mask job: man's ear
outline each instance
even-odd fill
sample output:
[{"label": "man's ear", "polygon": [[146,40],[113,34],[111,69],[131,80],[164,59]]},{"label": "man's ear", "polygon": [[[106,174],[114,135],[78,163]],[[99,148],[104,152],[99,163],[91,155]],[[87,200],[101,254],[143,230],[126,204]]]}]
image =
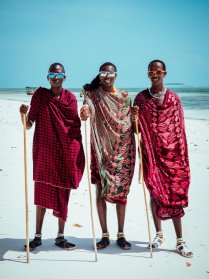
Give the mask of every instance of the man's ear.
[{"label": "man's ear", "polygon": [[167,75],[167,71],[165,71],[164,74],[165,77]]}]

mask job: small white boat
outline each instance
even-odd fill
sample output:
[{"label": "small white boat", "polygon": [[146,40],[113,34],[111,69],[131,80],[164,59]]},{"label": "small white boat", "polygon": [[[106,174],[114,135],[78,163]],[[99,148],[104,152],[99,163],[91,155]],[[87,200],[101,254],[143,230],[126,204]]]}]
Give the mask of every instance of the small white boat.
[{"label": "small white boat", "polygon": [[33,95],[34,91],[35,93],[36,87],[31,87],[27,86],[26,88],[25,86],[26,94],[29,95]]}]

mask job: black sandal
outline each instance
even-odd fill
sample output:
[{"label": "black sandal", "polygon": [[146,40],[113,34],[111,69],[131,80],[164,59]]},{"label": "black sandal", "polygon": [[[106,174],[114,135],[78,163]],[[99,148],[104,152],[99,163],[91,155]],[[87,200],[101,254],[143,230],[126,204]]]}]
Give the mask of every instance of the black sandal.
[{"label": "black sandal", "polygon": [[72,250],[76,248],[76,245],[68,242],[67,239],[66,239],[63,237],[57,237],[55,240],[55,245],[56,245],[61,248],[64,249],[68,250]]},{"label": "black sandal", "polygon": [[124,250],[128,250],[131,249],[131,243],[127,242],[124,236],[121,236],[120,238],[119,236],[116,242],[118,246]]},{"label": "black sandal", "polygon": [[97,245],[97,249],[100,250],[106,248],[110,243],[109,237],[105,236],[103,236],[100,241],[95,245]]},{"label": "black sandal", "polygon": [[[31,251],[35,249],[37,247],[41,245],[42,245],[41,237],[36,237],[31,241],[29,243],[29,251]],[[24,248],[27,249],[27,247],[28,246],[24,245]]]}]

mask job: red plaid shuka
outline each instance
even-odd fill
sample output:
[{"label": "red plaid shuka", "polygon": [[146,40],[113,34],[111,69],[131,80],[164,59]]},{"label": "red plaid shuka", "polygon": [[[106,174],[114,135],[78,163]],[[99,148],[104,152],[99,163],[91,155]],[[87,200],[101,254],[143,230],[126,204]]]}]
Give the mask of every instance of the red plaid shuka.
[{"label": "red plaid shuka", "polygon": [[[35,182],[41,182],[42,186],[46,185],[70,190],[78,187],[83,174],[85,162],[80,129],[81,124],[78,115],[76,98],[70,91],[63,89],[59,99],[53,96],[52,92],[45,88],[39,88],[34,94],[31,101],[31,105],[28,117],[30,121],[35,122],[35,129],[33,143],[33,177]],[[44,200],[45,197],[44,190],[42,195],[39,188],[39,193]],[[53,208],[53,205],[50,206],[46,208]]]},{"label": "red plaid shuka", "polygon": [[142,153],[144,178],[147,188],[155,200],[157,205],[157,214],[159,218],[163,220],[173,218],[181,218],[184,214],[184,207],[188,206],[188,192],[190,181],[190,170],[188,156],[187,143],[185,131],[183,111],[180,99],[178,95],[170,90],[167,90],[163,103],[160,107],[150,95],[147,89],[137,95],[133,104],[139,107],[139,126],[142,137]]},{"label": "red plaid shuka", "polygon": [[65,222],[67,218],[68,208],[68,204],[71,190],[52,186],[50,184],[46,184],[39,182],[35,182],[34,193],[34,204],[41,207],[54,210],[53,211],[53,215],[58,218]]}]

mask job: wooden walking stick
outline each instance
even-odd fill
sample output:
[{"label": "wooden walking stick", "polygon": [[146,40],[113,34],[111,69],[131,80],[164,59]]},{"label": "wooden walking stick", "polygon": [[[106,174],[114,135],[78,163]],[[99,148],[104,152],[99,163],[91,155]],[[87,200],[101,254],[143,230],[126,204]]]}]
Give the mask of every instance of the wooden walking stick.
[{"label": "wooden walking stick", "polygon": [[85,141],[86,157],[86,165],[87,169],[88,185],[89,192],[90,204],[90,209],[91,219],[92,229],[93,239],[95,254],[95,261],[98,261],[97,252],[96,240],[95,235],[94,224],[93,213],[92,200],[91,187],[90,178],[89,167],[88,154],[87,137],[87,129],[86,120],[85,122]]},{"label": "wooden walking stick", "polygon": [[150,251],[151,257],[153,257],[152,248],[151,236],[150,231],[150,227],[149,216],[147,203],[145,187],[144,183],[143,170],[142,152],[141,149],[141,140],[138,129],[138,123],[139,123],[141,127],[140,120],[138,119],[138,115],[136,115],[135,118],[135,126],[138,142],[139,153],[140,159],[140,165],[141,181],[143,188],[144,197],[146,212],[147,221],[148,229],[149,241]]},{"label": "wooden walking stick", "polygon": [[26,133],[26,115],[24,114],[22,114],[23,123],[24,141],[24,171],[25,189],[25,203],[26,221],[26,249],[27,259],[27,263],[29,263],[29,244],[28,221],[28,190],[27,173],[27,150]]}]

